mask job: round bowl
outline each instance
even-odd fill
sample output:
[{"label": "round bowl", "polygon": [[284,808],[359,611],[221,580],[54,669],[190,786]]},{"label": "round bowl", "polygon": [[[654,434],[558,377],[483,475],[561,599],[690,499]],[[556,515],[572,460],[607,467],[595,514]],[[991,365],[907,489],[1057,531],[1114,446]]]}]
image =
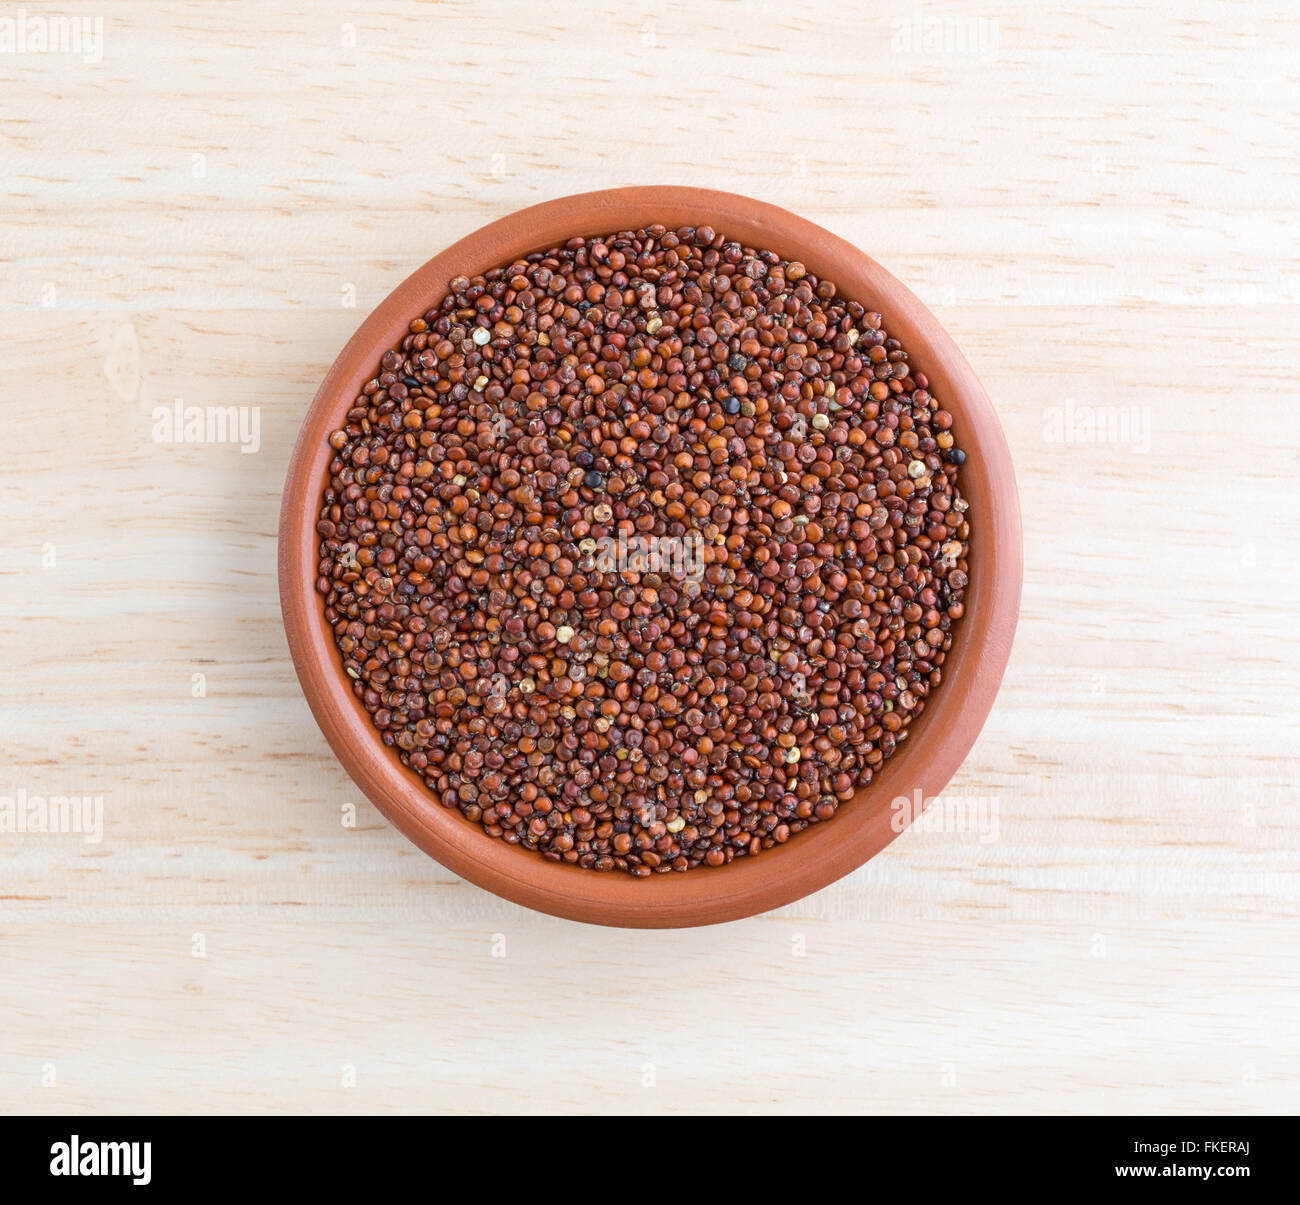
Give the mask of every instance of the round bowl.
[{"label": "round bowl", "polygon": [[[288,467],[279,528],[279,582],[286,634],[302,689],[329,744],[358,787],[404,835],[454,873],[519,904],[570,919],[625,927],[677,927],[729,921],[788,904],[857,869],[891,842],[913,812],[891,805],[896,798],[929,800],[940,792],[970,750],[992,706],[1010,654],[1022,584],[1021,518],[1009,451],[993,407],[968,363],[925,305],[879,265],[852,245],[788,211],[738,195],[683,187],[633,187],[572,196],[528,208],[487,225],[437,255],[402,283],[364,322],[329,370],[307,413]],[[621,872],[598,872],[552,861],[488,835],[457,810],[440,807],[419,777],[383,745],[345,675],[315,587],[318,547],[315,525],[332,451],[327,442],[385,351],[400,341],[410,321],[440,301],[451,278],[480,272],[570,239],[654,225],[711,225],[727,237],[801,261],[815,274],[834,280],[841,294],[879,312],[954,419],[953,431],[968,456],[960,475],[972,531],[965,615],[956,627],[942,682],[905,740],[877,773],[830,821],[810,826],[787,843],[717,868],[704,867],[639,879]]]}]

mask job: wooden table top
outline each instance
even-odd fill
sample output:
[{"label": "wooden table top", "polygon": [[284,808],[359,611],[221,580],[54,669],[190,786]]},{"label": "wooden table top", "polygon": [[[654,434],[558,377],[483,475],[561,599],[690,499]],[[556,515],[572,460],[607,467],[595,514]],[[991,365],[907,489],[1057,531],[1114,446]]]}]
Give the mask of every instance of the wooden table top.
[{"label": "wooden table top", "polygon": [[[0,579],[2,797],[102,796],[103,837],[0,832],[0,1109],[7,1111],[1293,1111],[1300,1074],[1300,818],[1296,815],[1300,240],[1298,13],[1279,3],[911,5],[684,3],[631,6],[383,2],[375,4],[110,4],[86,28],[47,27],[44,8],[0,16],[4,405],[10,462],[0,481],[8,538]],[[996,402],[1017,464],[1027,536],[1022,627],[996,710],[948,792],[988,807],[981,832],[907,832],[861,871],[791,908],[718,928],[672,932],[600,931],[524,911],[459,880],[411,847],[365,802],[329,752],[298,690],[281,629],[274,571],[279,490],[299,421],[324,371],[365,313],[416,265],[483,222],[549,197],[629,183],[688,183],[746,193],[793,209],[863,247],[921,296],[960,343]],[[256,414],[257,448],[158,441],[156,427],[175,402]]]}]

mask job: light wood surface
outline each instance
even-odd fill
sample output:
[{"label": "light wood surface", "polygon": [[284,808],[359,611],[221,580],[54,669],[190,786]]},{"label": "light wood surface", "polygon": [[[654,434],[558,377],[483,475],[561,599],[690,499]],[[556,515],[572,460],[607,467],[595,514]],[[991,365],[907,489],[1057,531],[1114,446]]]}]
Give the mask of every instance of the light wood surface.
[{"label": "light wood surface", "polygon": [[[1294,1111],[1300,1098],[1300,819],[1297,815],[1300,198],[1300,17],[1289,3],[906,4],[400,4],[132,4],[25,10],[102,18],[102,53],[0,52],[5,448],[0,504],[8,538],[0,573],[2,795],[103,795],[104,837],[0,833],[0,1107],[7,1111]],[[525,912],[458,880],[403,841],[360,796],[328,751],[295,684],[280,624],[274,570],[278,493],[297,425],[326,367],[368,310],[417,264],[483,222],[542,199],[618,184],[658,182],[722,187],[788,206],[855,242],[920,293],[965,350],[1003,415],[1023,491],[1027,567],[1022,624],[999,704],[949,793],[996,806],[997,833],[908,832],[860,872],[800,904],[738,924],[687,932],[600,931]],[[261,449],[155,442],[153,411],[174,403],[258,407]],[[1086,406],[1139,424],[1108,443],[1069,441]]]}]

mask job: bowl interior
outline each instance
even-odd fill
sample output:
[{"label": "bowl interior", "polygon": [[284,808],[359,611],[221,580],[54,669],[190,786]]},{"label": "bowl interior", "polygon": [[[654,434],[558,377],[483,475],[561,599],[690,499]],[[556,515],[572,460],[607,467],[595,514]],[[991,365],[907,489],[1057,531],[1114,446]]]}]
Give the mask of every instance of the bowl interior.
[{"label": "bowl interior", "polygon": [[[988,715],[1008,659],[1018,610],[1022,573],[1020,516],[1012,468],[1004,435],[986,394],[954,343],[920,301],[869,257],[836,236],[784,210],[732,194],[685,188],[650,187],[592,193],[545,203],[488,225],[439,254],[402,283],[366,320],[331,367],[307,415],[291,458],[281,516],[280,583],[286,630],[303,691],[329,743],[359,787],[406,836],[457,874],[516,902],[573,919],[624,926],[664,927],[721,922],[779,906],[819,889],[864,863],[897,836],[910,816],[891,805],[896,798],[929,800],[941,791],[969,750]],[[827,822],[812,825],[785,844],[716,869],[705,867],[636,879],[620,872],[599,873],[555,862],[487,835],[457,810],[441,808],[420,779],[385,748],[345,675],[315,587],[318,546],[315,524],[333,453],[327,442],[385,351],[401,340],[410,320],[441,301],[451,277],[478,273],[577,236],[597,235],[652,225],[707,225],[752,247],[771,249],[836,282],[840,294],[878,311],[954,420],[953,433],[967,455],[960,478],[971,530],[966,610],[944,664],[944,678],[904,740],[873,779]]]}]

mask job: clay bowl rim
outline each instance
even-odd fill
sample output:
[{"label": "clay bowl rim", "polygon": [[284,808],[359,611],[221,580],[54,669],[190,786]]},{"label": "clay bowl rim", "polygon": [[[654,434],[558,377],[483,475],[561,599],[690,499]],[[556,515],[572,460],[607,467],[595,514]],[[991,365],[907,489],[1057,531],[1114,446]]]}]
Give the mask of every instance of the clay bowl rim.
[{"label": "clay bowl rim", "polygon": [[[992,707],[1009,658],[1018,613],[1023,567],[1020,509],[1009,450],[992,403],[959,349],[925,306],[886,270],[853,245],[791,212],[741,195],[687,187],[648,186],[599,191],[553,200],[515,212],[467,235],[416,270],[368,316],[332,364],[306,414],[287,470],[279,535],[279,581],[285,630],[301,688],[326,739],[356,785],[407,838],[455,874],[516,903],[564,918],[620,927],[666,928],[726,922],[790,904],[860,867],[889,844],[916,815],[890,805],[897,798],[929,800],[944,788],[973,745]],[[409,320],[440,301],[451,278],[480,272],[579,235],[590,236],[652,225],[710,225],[730,238],[802,261],[810,271],[835,281],[841,294],[877,311],[954,418],[953,431],[968,456],[960,477],[972,530],[967,608],[944,666],[944,681],[881,772],[828,822],[812,826],[783,845],[718,868],[703,867],[638,879],[621,872],[602,873],[556,863],[487,835],[462,815],[436,803],[419,777],[383,746],[343,673],[315,584],[318,555],[315,522],[331,453],[327,440],[382,357],[407,331]]]}]

